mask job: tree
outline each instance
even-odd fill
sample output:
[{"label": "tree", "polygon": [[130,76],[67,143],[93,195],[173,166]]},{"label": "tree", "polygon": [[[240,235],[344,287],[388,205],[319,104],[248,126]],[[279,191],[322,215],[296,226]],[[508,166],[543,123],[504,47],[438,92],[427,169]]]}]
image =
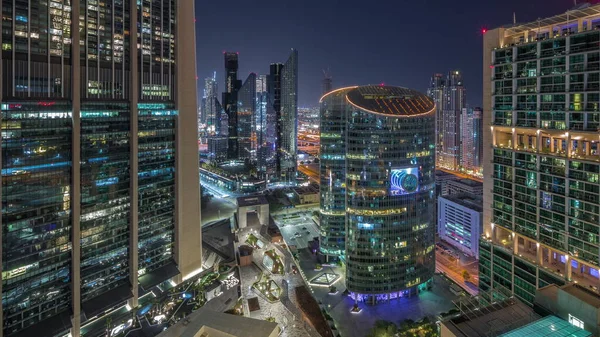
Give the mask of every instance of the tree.
[{"label": "tree", "polygon": [[380,320],[379,320],[375,322],[375,323],[369,334],[366,336],[371,337],[394,337],[398,331],[397,326],[393,323],[388,321]]},{"label": "tree", "polygon": [[112,327],[112,319],[110,316],[106,318],[106,334],[108,335]]},{"label": "tree", "polygon": [[463,270],[462,275],[463,278],[465,282],[469,280],[470,278],[470,274],[465,270]]}]

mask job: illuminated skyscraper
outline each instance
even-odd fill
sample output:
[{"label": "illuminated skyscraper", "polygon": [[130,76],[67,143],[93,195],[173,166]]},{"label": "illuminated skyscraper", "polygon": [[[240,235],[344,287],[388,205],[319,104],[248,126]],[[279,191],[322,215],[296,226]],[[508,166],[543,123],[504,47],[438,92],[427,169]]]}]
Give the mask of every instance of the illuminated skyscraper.
[{"label": "illuminated skyscraper", "polygon": [[268,126],[267,123],[268,99],[267,79],[268,75],[260,75],[256,77],[256,97],[255,120],[256,145],[255,147],[257,159],[257,171],[261,174],[266,173],[267,165],[266,160],[268,156],[267,135],[267,130]]},{"label": "illuminated skyscraper", "polygon": [[323,73],[324,73],[324,77],[322,83],[322,94],[324,95],[332,90],[332,77],[329,71],[330,70],[324,70]]},{"label": "illuminated skyscraper", "polygon": [[256,106],[256,74],[251,73],[241,87],[238,93],[238,105],[237,109],[238,119],[238,159],[242,160],[251,158],[251,154],[252,150],[251,146],[252,126],[252,120],[254,117]]},{"label": "illuminated skyscraper", "polygon": [[273,150],[273,157],[269,156],[268,160],[272,160],[276,171],[271,175],[270,180],[285,183],[294,183],[296,176],[297,124],[298,115],[297,98],[298,74],[298,54],[297,50],[293,50],[285,64],[275,63],[271,64],[270,68],[270,72],[267,83],[269,99],[267,115],[267,146],[272,146]]},{"label": "illuminated skyscraper", "polygon": [[277,120],[278,135],[277,136],[278,142],[277,151],[279,180],[283,182],[294,183],[296,178],[297,160],[298,106],[297,107],[298,95],[298,51],[293,49],[281,72],[281,104]]},{"label": "illuminated skyscraper", "polygon": [[179,282],[201,268],[201,245],[197,134],[197,95],[195,75],[195,44],[178,41],[195,41],[192,0],[150,0],[101,2],[86,0],[80,2],[3,0],[2,13],[2,190],[2,316],[4,336],[50,336],[69,332],[75,337],[80,335],[80,325],[114,308],[136,307],[140,296],[164,281]]},{"label": "illuminated skyscraper", "polygon": [[466,90],[462,81],[462,76],[459,71],[450,71],[446,79],[443,91],[443,98],[441,114],[441,145],[437,160],[439,165],[444,168],[452,170],[458,170],[460,163],[461,142],[460,121],[462,109],[466,107]]},{"label": "illuminated skyscraper", "polygon": [[479,287],[484,291],[507,289],[524,302],[533,305],[537,290],[551,284],[561,285],[574,282],[583,287],[579,292],[597,302],[600,279],[600,194],[600,146],[598,140],[600,125],[599,103],[600,33],[596,28],[600,18],[600,5],[585,3],[570,11],[551,17],[486,31],[483,38],[483,105],[492,112],[483,115],[484,134],[484,201],[483,214],[484,234],[480,241]]},{"label": "illuminated skyscraper", "polygon": [[238,53],[232,52],[224,52],[225,76],[225,92],[222,93],[221,105],[228,117],[227,123],[228,127],[227,135],[228,139],[227,146],[227,159],[233,160],[238,159],[239,155],[238,132],[238,92],[241,86],[241,81],[237,78],[238,64]]},{"label": "illuminated skyscraper", "polygon": [[436,165],[439,166],[440,152],[442,148],[443,141],[443,118],[442,116],[444,97],[445,79],[443,74],[436,73],[432,77],[430,82],[430,86],[427,91],[427,95],[433,100],[436,106]]},{"label": "illuminated skyscraper", "polygon": [[375,302],[395,298],[429,285],[435,269],[434,252],[435,220],[433,216],[435,184],[435,105],[432,99],[423,94],[407,88],[384,86],[364,86],[339,89],[326,94],[321,100],[321,196],[320,200],[321,228],[320,249],[323,254],[330,256],[344,255],[346,263],[346,286],[356,300]]},{"label": "illuminated skyscraper", "polygon": [[215,125],[218,118],[217,101],[218,84],[216,78],[216,72],[214,72],[212,77],[208,77],[205,79],[205,83],[203,95],[201,123],[206,124],[207,128],[209,134],[214,134],[215,130]]}]

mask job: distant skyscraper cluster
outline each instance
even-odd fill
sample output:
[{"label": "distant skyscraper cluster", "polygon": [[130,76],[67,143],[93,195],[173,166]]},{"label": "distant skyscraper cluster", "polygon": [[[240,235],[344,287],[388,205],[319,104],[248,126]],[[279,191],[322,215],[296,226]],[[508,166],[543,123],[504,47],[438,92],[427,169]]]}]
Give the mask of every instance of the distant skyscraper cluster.
[{"label": "distant skyscraper cluster", "polygon": [[[208,131],[208,158],[218,164],[227,161],[249,161],[255,165],[259,176],[267,178],[272,182],[293,183],[296,177],[297,128],[298,110],[297,103],[298,73],[298,52],[294,49],[285,63],[271,63],[269,74],[259,75],[251,73],[243,83],[238,78],[238,53],[224,52],[225,70],[225,90],[219,103],[213,90],[205,89],[206,105],[203,115],[207,117]],[[213,107],[216,115],[212,124],[209,115]],[[214,106],[208,106],[208,101],[215,102]],[[212,86],[213,82],[206,80]],[[213,96],[208,97],[209,91]],[[214,132],[211,131],[214,124]]]},{"label": "distant skyscraper cluster", "polygon": [[482,140],[481,133],[481,120],[482,110],[478,108],[468,108],[466,101],[466,91],[460,71],[450,71],[447,75],[439,74],[434,74],[431,79],[428,94],[436,104],[436,166],[454,171],[463,171],[476,173],[481,171],[481,144]]}]

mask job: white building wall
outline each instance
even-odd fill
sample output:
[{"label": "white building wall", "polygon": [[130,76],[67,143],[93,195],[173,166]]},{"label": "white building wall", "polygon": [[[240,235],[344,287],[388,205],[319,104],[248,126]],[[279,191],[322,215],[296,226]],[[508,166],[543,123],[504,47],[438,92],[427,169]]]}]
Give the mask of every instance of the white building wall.
[{"label": "white building wall", "polygon": [[443,197],[439,197],[438,202],[438,231],[440,239],[452,245],[466,254],[479,258],[479,249],[478,242],[482,229],[482,213],[476,210],[464,206]]}]

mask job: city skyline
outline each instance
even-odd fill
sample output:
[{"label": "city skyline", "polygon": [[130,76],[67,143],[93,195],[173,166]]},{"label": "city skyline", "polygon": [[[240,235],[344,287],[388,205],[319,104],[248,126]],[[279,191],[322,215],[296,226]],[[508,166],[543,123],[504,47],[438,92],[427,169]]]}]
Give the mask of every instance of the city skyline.
[{"label": "city skyline", "polygon": [[[237,0],[230,2],[208,2],[196,8],[197,50],[198,77],[200,81],[222,67],[221,52],[225,50],[237,51],[244,60],[238,72],[243,79],[251,72],[262,74],[268,73],[268,61],[286,59],[288,48],[295,48],[303,54],[299,67],[299,106],[316,107],[322,92],[323,69],[329,69],[334,81],[334,89],[358,83],[406,86],[425,92],[432,72],[444,72],[448,69],[460,69],[469,88],[468,104],[472,107],[481,106],[482,85],[482,30],[512,23],[514,11],[518,22],[526,22],[566,11],[574,5],[572,1],[557,0],[521,2],[516,0],[499,2],[463,1],[460,5],[436,0],[407,3],[385,1],[378,6],[370,8],[351,1],[340,7],[333,3],[310,0],[300,3],[287,3],[285,15],[281,14],[281,3],[269,0],[264,1],[261,6]],[[351,26],[344,25],[345,34],[340,37],[338,28],[348,17],[363,22],[376,22],[380,28],[377,35],[367,35],[361,25]],[[251,35],[243,25],[221,25],[222,21],[241,22],[251,16],[271,18],[254,22]],[[407,13],[421,13],[428,16],[426,25],[419,15],[397,16],[400,11]],[[223,77],[218,75],[219,87],[223,86]],[[401,38],[403,43],[388,43]],[[445,39],[437,38],[443,30]],[[232,12],[225,7],[237,8]],[[419,33],[412,33],[418,27]],[[404,48],[407,43],[413,47]]]}]

